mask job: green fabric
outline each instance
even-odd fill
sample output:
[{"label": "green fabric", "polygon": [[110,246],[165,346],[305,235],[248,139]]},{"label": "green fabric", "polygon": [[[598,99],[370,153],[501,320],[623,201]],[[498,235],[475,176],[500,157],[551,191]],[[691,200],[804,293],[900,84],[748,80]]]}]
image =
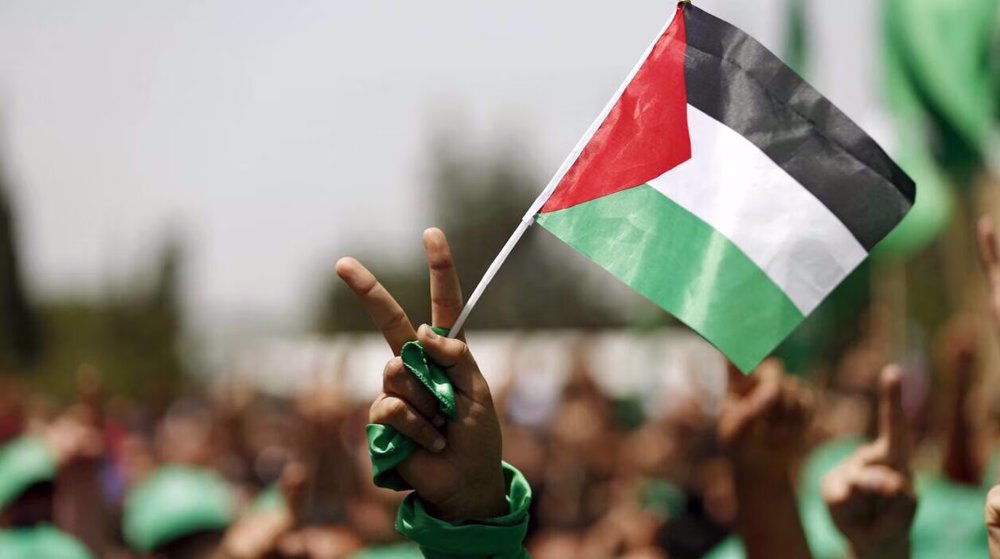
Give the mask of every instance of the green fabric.
[{"label": "green fabric", "polygon": [[416,544],[410,543],[400,543],[402,544],[384,545],[370,547],[349,556],[349,559],[423,559],[424,555]]},{"label": "green fabric", "polygon": [[27,489],[36,483],[53,480],[56,474],[57,466],[55,457],[41,439],[37,437],[24,435],[14,439],[0,447],[0,510],[9,505]]},{"label": "green fabric", "polygon": [[29,528],[22,528],[0,531],[0,559],[90,559],[94,557],[83,544],[71,536],[49,525],[40,525]]},{"label": "green fabric", "polygon": [[566,209],[535,216],[540,225],[685,323],[718,348],[742,371],[748,372],[772,351],[805,318],[786,294],[732,242],[703,221],[648,185],[643,185],[598,198]]},{"label": "green fabric", "polygon": [[[454,390],[447,376],[441,368],[429,360],[421,344],[417,341],[409,341],[402,347],[400,356],[406,369],[417,377],[422,383],[438,401],[439,411],[450,420],[454,420],[456,416],[456,404]],[[445,336],[449,333],[447,329],[436,327],[432,329],[439,335]]]},{"label": "green fabric", "polygon": [[901,167],[921,188],[914,207],[901,223],[871,254],[877,258],[906,258],[924,247],[945,229],[955,205],[953,187],[970,185],[974,170],[987,163],[990,153],[997,151],[996,132],[1000,123],[1000,65],[998,11],[999,2],[995,0],[886,0],[884,21],[884,70],[885,90],[895,124],[897,145],[894,156]]},{"label": "green fabric", "polygon": [[396,468],[399,464],[408,458],[413,451],[417,449],[417,444],[400,433],[394,427],[378,424],[367,424],[366,430],[369,446],[369,453],[373,468],[373,481],[376,486],[399,491],[411,489],[409,485],[398,472]]},{"label": "green fabric", "polygon": [[[407,458],[417,448],[417,444],[390,426],[377,424],[368,424],[366,430],[369,446],[369,453],[373,468],[373,480],[376,486],[400,491],[411,489],[408,483],[398,474],[396,467]],[[429,359],[418,341],[410,341],[403,345],[400,356],[406,369],[420,380],[439,403],[439,411],[447,418],[453,420],[456,415],[456,404],[454,390],[446,374]],[[435,327],[434,331],[440,335],[447,335],[447,329]]]},{"label": "green fabric", "polygon": [[808,37],[807,12],[804,0],[790,0],[788,7],[785,35],[784,55],[782,59],[797,73],[805,77],[808,69],[807,63],[809,54],[808,45]]},{"label": "green fabric", "polygon": [[745,559],[746,555],[741,539],[736,536],[730,536],[711,550],[703,559]]},{"label": "green fabric", "polygon": [[679,516],[683,511],[686,505],[686,497],[683,490],[669,481],[657,478],[650,478],[643,481],[639,488],[638,500],[642,509],[655,515],[661,519],[665,520]]},{"label": "green fabric", "polygon": [[182,537],[203,531],[225,530],[235,517],[235,507],[234,496],[228,484],[216,472],[179,465],[164,466],[141,481],[127,496],[124,508],[123,529],[126,541],[135,549],[147,552]]},{"label": "green fabric", "polygon": [[997,99],[1000,95],[997,61],[998,13],[999,3],[995,0],[887,0],[885,16],[885,72],[887,96],[898,119],[913,127],[900,137],[904,142],[913,139],[912,132],[920,134],[915,139],[935,147],[938,161],[951,171],[963,171],[980,164],[990,146],[990,136],[997,123]]},{"label": "green fabric", "polygon": [[989,558],[987,533],[983,515],[986,493],[977,487],[960,485],[940,478],[920,478],[917,485],[919,504],[912,532],[913,559],[966,558]]},{"label": "green fabric", "polygon": [[529,557],[523,545],[528,523],[528,510],[531,500],[531,488],[521,473],[507,463],[503,463],[509,513],[503,516],[486,520],[478,520],[452,524],[433,517],[414,493],[410,494],[401,505],[396,520],[396,528],[400,533],[418,544],[427,559],[453,559],[479,557],[489,557],[495,559],[519,559]]},{"label": "green fabric", "polygon": [[[926,246],[944,231],[952,216],[955,204],[955,195],[927,148],[912,141],[904,142],[895,160],[919,186],[920,190],[913,207],[896,228],[885,237],[871,252],[873,258],[885,260],[905,259]],[[919,134],[911,137],[920,138]]]}]

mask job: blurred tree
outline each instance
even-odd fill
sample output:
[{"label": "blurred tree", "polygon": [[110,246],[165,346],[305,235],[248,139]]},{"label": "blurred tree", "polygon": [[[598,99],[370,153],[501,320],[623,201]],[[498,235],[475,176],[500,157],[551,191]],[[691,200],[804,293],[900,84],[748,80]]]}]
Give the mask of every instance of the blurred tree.
[{"label": "blurred tree", "polygon": [[75,387],[75,377],[70,373],[86,362],[101,370],[105,387],[111,392],[141,396],[154,403],[166,400],[178,392],[185,378],[180,344],[183,331],[183,315],[181,301],[181,278],[185,256],[182,242],[176,237],[169,237],[162,247],[152,267],[152,273],[143,278],[130,278],[127,284],[139,286],[130,290],[114,290],[114,294],[103,300],[68,299],[47,302],[43,307],[47,349],[39,365],[39,381],[49,389],[64,395],[71,394]]},{"label": "blurred tree", "polygon": [[[470,154],[460,148],[469,144],[454,133],[439,132],[432,143],[430,162],[432,223],[442,228],[449,237],[466,296],[472,291],[544,184],[519,158],[512,142],[496,142],[478,154]],[[626,323],[628,316],[622,306],[623,288],[608,292],[606,282],[598,294],[594,288],[596,267],[586,266],[583,258],[554,238],[541,231],[532,231],[525,236],[481,299],[468,324],[472,328],[540,328],[620,326]],[[392,267],[374,254],[362,252],[358,256],[369,265],[415,320],[427,321],[427,271],[423,261],[411,261]],[[370,320],[351,294],[334,275],[327,283],[325,297],[318,313],[317,328],[323,332],[369,330]]]},{"label": "blurred tree", "polygon": [[21,370],[30,365],[38,358],[41,348],[37,319],[30,303],[22,280],[20,259],[18,250],[15,212],[9,197],[4,170],[0,165],[0,369],[11,371]]}]

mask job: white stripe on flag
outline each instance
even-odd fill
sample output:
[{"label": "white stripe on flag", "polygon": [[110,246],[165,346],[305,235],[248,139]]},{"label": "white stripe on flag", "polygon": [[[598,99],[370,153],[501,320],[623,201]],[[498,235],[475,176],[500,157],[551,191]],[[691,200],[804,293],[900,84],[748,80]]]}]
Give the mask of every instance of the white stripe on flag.
[{"label": "white stripe on flag", "polygon": [[648,183],[656,189],[713,227],[737,246],[781,288],[804,314],[808,314],[868,255],[863,247],[836,216],[749,140],[696,108],[688,105],[688,124],[692,145],[692,159]]}]

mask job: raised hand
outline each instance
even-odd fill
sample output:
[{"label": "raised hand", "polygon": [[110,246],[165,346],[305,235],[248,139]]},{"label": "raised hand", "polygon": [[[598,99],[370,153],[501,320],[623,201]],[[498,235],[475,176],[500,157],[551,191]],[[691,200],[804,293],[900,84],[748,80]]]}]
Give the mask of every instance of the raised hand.
[{"label": "raised hand", "polygon": [[791,464],[800,456],[815,407],[813,393],[797,380],[784,374],[780,361],[772,359],[761,364],[753,375],[746,377],[731,367],[728,389],[718,423],[719,437],[733,463],[734,487],[737,497],[736,530],[743,539],[748,559],[767,559],[777,557],[789,559],[805,559],[811,556],[799,516],[790,474]]},{"label": "raised hand", "polygon": [[901,398],[901,378],[899,369],[893,365],[882,370],[880,382],[879,419],[878,434],[876,440],[862,447],[828,474],[823,482],[822,493],[835,524],[847,539],[857,559],[879,558],[884,559],[907,558],[910,553],[910,532],[917,506],[910,466],[910,441]]},{"label": "raised hand", "polygon": [[304,496],[307,477],[305,468],[301,463],[293,462],[286,465],[279,482],[279,486],[285,506],[254,511],[243,517],[228,529],[223,540],[221,551],[218,555],[218,559],[259,559],[270,556],[278,549],[282,539],[289,535],[297,526]]},{"label": "raised hand", "polygon": [[752,375],[746,376],[731,367],[727,395],[719,420],[719,436],[737,468],[758,470],[769,475],[787,476],[791,465],[802,453],[805,439],[815,408],[815,394],[798,380],[785,374],[780,360],[770,359],[761,364]]},{"label": "raised hand", "polygon": [[[407,315],[391,295],[364,266],[352,258],[344,258],[337,262],[336,273],[357,295],[396,356],[388,362],[383,373],[383,390],[370,408],[369,422],[393,427],[420,446],[397,470],[436,515],[445,520],[484,519],[508,513],[501,462],[501,431],[488,385],[464,341],[438,335],[426,324],[415,331]],[[430,274],[430,298],[433,325],[448,328],[457,318],[462,308],[462,297],[457,273],[446,238],[440,230],[431,228],[424,232],[423,240]],[[420,340],[426,353],[448,376],[455,390],[457,416],[448,423],[438,414],[437,402],[427,389],[406,370],[398,356],[403,344],[414,339]]]}]

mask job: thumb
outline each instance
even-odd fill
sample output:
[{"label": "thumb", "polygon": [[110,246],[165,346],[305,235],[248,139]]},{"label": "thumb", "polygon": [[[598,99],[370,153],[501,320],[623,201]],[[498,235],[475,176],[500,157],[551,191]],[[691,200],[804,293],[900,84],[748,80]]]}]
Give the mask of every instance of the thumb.
[{"label": "thumb", "polygon": [[909,434],[902,402],[902,376],[900,368],[896,365],[888,365],[881,371],[880,382],[878,440],[883,443],[887,453],[886,457],[891,464],[908,467],[909,463]]},{"label": "thumb", "polygon": [[430,326],[424,324],[418,329],[417,336],[427,354],[448,376],[455,389],[468,395],[481,394],[484,389],[488,395],[489,389],[478,367],[465,342],[457,338],[451,338],[437,334]]}]

